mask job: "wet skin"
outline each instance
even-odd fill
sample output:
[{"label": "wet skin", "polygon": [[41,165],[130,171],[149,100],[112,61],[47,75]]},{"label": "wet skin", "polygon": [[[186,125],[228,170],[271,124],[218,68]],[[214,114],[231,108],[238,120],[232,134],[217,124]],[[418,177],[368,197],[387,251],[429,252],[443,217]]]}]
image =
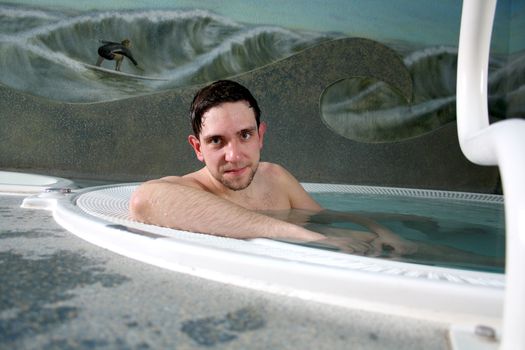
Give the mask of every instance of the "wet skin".
[{"label": "wet skin", "polygon": [[206,164],[206,169],[212,184],[217,189],[223,186],[228,189],[235,191],[246,189],[251,183],[257,170],[260,159],[260,151],[263,145],[263,138],[266,128],[264,124],[257,127],[254,113],[247,102],[224,103],[211,109],[204,114],[201,132],[198,138],[191,134],[188,139],[195,152],[198,159]]}]

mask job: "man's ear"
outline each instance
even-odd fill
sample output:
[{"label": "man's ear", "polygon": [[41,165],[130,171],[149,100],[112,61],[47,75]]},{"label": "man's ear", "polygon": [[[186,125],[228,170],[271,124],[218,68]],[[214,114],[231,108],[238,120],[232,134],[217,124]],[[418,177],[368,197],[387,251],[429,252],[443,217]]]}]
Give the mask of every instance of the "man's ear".
[{"label": "man's ear", "polygon": [[204,162],[204,158],[203,155],[201,151],[201,146],[200,141],[197,137],[193,135],[189,135],[188,137],[188,141],[193,149],[195,153],[197,158],[202,162]]},{"label": "man's ear", "polygon": [[260,145],[260,149],[262,149],[263,145],[264,136],[267,129],[267,125],[265,122],[261,122],[259,125],[258,129],[259,141]]}]

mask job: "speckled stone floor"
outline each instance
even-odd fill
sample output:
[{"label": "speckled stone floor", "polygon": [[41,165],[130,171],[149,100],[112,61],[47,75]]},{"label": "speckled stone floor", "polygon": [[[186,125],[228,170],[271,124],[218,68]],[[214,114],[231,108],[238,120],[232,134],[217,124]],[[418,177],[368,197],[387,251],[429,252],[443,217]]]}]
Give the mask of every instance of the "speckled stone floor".
[{"label": "speckled stone floor", "polygon": [[24,209],[19,208],[23,197],[13,196],[0,196],[0,349],[263,349],[448,349],[447,333],[444,325],[335,307],[226,285],[162,269],[126,258],[92,245],[67,232],[55,223],[50,212]]}]

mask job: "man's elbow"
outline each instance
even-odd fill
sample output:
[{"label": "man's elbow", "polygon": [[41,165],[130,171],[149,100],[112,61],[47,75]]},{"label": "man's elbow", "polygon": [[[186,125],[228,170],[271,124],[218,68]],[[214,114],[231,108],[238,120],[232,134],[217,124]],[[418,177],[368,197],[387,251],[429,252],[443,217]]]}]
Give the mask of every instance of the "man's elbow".
[{"label": "man's elbow", "polygon": [[137,188],[132,194],[130,198],[129,207],[129,212],[132,219],[136,221],[147,223],[148,221],[148,213],[150,209],[149,200],[147,194],[142,185]]}]

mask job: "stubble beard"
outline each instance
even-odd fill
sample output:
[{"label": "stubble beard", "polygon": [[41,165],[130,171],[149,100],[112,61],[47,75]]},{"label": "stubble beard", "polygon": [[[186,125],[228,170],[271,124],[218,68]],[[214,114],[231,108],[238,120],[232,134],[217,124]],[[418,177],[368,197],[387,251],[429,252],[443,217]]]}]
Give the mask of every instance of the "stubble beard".
[{"label": "stubble beard", "polygon": [[229,180],[227,179],[223,176],[222,175],[220,179],[217,179],[227,188],[234,191],[238,191],[246,189],[252,183],[253,179],[254,178],[257,171],[258,166],[254,167],[256,168],[248,167],[250,173],[249,174],[246,181],[242,182]]}]

